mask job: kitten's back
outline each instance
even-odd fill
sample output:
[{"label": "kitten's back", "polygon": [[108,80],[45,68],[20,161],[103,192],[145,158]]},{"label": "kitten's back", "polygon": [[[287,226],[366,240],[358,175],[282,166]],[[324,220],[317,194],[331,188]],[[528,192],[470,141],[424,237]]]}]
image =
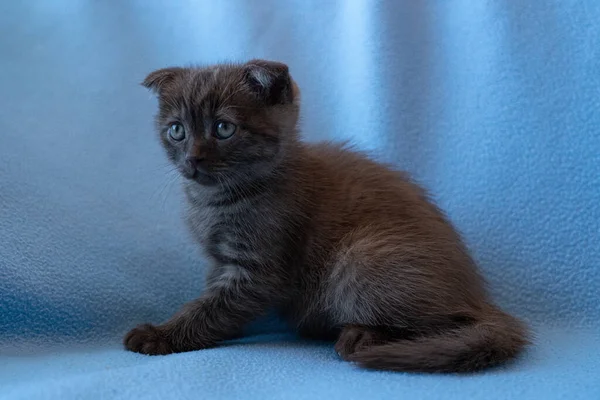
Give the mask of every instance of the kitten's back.
[{"label": "kitten's back", "polygon": [[323,303],[339,324],[407,326],[420,332],[416,338],[388,337],[379,345],[372,345],[348,355],[348,359],[369,368],[405,371],[471,371],[498,364],[514,358],[527,343],[527,330],[521,322],[492,305],[484,288],[484,282],[459,235],[440,209],[432,203],[425,191],[404,174],[371,160],[364,155],[344,147],[328,144],[306,146],[305,166],[315,178],[312,183],[320,189],[314,192],[318,197],[314,220],[320,238],[326,242],[319,249],[332,249],[332,253],[325,258],[333,261],[327,268],[327,292]]}]

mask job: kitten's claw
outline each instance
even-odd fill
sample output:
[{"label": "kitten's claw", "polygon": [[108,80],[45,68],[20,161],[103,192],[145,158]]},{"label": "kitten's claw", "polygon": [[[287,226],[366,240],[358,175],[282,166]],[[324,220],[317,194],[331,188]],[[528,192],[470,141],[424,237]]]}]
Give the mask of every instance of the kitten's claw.
[{"label": "kitten's claw", "polygon": [[130,331],[124,338],[124,345],[127,350],[148,355],[166,355],[174,352],[166,337],[165,333],[158,328],[150,324],[144,324],[138,326]]}]

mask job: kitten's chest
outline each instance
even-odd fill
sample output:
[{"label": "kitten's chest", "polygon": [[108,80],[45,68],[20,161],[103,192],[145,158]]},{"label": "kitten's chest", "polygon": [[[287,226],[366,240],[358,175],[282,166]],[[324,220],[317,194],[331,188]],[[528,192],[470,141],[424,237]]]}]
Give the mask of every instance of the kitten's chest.
[{"label": "kitten's chest", "polygon": [[191,205],[188,210],[185,219],[188,227],[194,238],[198,242],[202,245],[204,245],[210,235],[213,228],[218,222],[218,216],[211,210],[205,207],[197,205]]},{"label": "kitten's chest", "polygon": [[258,207],[243,207],[239,206],[232,208],[212,207],[207,205],[202,207],[192,207],[189,211],[187,217],[187,223],[194,237],[203,249],[205,254],[218,264],[240,265],[248,268],[262,266],[272,257],[279,247],[277,238],[274,233],[278,231],[277,223]]}]

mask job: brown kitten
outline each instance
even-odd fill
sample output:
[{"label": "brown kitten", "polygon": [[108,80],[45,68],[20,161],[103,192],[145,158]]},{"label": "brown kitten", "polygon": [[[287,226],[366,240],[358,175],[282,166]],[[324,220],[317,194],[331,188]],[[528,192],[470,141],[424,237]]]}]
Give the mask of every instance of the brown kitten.
[{"label": "brown kitten", "polygon": [[142,84],[159,94],[158,134],[169,158],[185,178],[184,190],[188,203],[187,224],[212,263],[205,293],[160,326],[142,325],[129,332],[125,338],[126,349],[146,354],[164,354],[208,348],[239,334],[244,325],[275,306],[303,336],[337,340],[335,348],[342,358],[369,368],[403,371],[450,372],[474,371],[513,359],[527,343],[525,325],[491,304],[475,265],[460,238],[441,211],[429,201],[425,192],[402,174],[337,145],[301,143],[296,132],[299,109],[299,92],[284,64],[255,59],[243,65],[221,65],[205,68],[166,68],[151,73]]}]

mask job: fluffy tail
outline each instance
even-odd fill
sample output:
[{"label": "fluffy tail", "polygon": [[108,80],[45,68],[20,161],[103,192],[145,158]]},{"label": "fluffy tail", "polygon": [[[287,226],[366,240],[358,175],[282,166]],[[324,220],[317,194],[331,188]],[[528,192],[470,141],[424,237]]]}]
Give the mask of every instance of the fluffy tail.
[{"label": "fluffy tail", "polygon": [[349,356],[350,361],[356,362],[361,366],[371,369],[399,371],[432,372],[472,372],[504,363],[516,357],[529,342],[527,330],[519,320],[499,310],[492,310],[483,320],[438,334],[434,335],[390,342],[385,344],[367,347]]}]

